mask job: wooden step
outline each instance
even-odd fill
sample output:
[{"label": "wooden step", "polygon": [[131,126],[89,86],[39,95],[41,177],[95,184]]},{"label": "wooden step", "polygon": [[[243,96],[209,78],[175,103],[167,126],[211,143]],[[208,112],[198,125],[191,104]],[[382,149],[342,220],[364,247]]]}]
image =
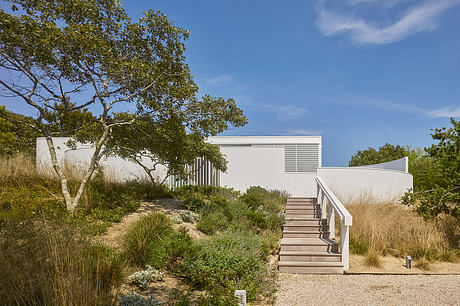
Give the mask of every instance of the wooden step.
[{"label": "wooden step", "polygon": [[287,224],[283,225],[283,231],[308,231],[306,232],[313,231],[328,231],[329,227],[326,225],[321,225],[315,224],[317,225],[304,224],[296,222],[294,222]]},{"label": "wooden step", "polygon": [[317,202],[316,198],[288,198],[287,201],[287,203],[315,203]]},{"label": "wooden step", "polygon": [[343,264],[340,262],[298,262],[282,261],[278,262],[279,271],[282,272],[294,273],[315,274],[343,274]]},{"label": "wooden step", "polygon": [[286,210],[289,209],[320,209],[320,206],[315,204],[287,204],[286,206]]},{"label": "wooden step", "polygon": [[329,238],[330,236],[330,232],[328,231],[308,231],[287,230],[283,231],[283,238]]},{"label": "wooden step", "polygon": [[285,213],[287,215],[292,214],[311,215],[316,215],[321,214],[321,210],[320,209],[312,208],[308,208],[302,207],[304,208],[286,208]]},{"label": "wooden step", "polygon": [[326,252],[322,252],[300,251],[280,251],[279,256],[279,261],[289,262],[287,261],[296,262],[341,262],[341,257],[340,253]]},{"label": "wooden step", "polygon": [[285,222],[284,225],[298,224],[301,225],[327,225],[327,221],[326,219],[316,218],[311,218],[313,217],[307,218],[298,218],[288,217],[290,218],[285,218]]},{"label": "wooden step", "polygon": [[[322,219],[322,218],[321,217],[317,217],[313,216],[310,214],[285,214],[285,220],[303,220],[318,219]],[[327,219],[323,219],[324,221],[325,220]]]},{"label": "wooden step", "polygon": [[313,251],[334,252],[338,252],[338,244],[334,241],[327,238],[281,238],[281,251]]}]

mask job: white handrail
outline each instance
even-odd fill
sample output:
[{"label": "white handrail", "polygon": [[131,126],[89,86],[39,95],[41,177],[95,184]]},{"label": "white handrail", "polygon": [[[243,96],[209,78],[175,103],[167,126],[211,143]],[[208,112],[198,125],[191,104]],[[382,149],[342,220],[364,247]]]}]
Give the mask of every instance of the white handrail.
[{"label": "white handrail", "polygon": [[352,217],[345,207],[327,185],[322,178],[316,177],[318,195],[317,196],[317,201],[321,208],[323,219],[326,215],[326,211],[327,211],[329,230],[331,238],[335,238],[335,226],[334,211],[338,214],[341,221],[340,232],[340,245],[342,261],[345,270],[349,270],[349,228],[352,224]]}]

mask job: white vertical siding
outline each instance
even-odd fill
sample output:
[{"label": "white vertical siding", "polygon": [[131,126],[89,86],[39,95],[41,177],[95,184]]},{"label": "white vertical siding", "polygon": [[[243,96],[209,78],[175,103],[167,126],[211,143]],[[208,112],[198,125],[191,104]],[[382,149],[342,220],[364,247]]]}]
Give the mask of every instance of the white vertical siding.
[{"label": "white vertical siding", "polygon": [[323,179],[330,188],[342,202],[349,203],[366,199],[378,201],[394,201],[399,199],[408,189],[413,188],[413,179],[411,174],[399,171],[383,169],[359,167],[327,168],[317,168],[317,175]]},{"label": "white vertical siding", "polygon": [[275,189],[288,191],[293,196],[303,196],[312,197],[316,196],[315,172],[299,173],[285,173],[284,151],[284,147],[262,147],[240,146],[222,146],[221,151],[226,157],[228,161],[228,168],[226,172],[221,174],[221,186],[227,186],[243,192],[248,188],[252,186],[260,186],[269,189]]}]

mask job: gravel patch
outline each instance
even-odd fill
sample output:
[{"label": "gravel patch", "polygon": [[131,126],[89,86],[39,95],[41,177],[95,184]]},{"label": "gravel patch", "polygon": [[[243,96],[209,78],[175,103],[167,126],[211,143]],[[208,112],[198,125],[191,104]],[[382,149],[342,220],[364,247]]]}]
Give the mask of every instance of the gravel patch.
[{"label": "gravel patch", "polygon": [[315,275],[278,273],[279,289],[276,296],[275,305],[358,305],[460,305],[460,275]]}]

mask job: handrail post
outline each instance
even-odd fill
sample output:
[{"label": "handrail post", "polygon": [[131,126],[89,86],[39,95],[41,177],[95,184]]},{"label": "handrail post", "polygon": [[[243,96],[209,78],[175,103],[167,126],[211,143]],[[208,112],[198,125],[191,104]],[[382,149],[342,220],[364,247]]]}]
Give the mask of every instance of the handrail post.
[{"label": "handrail post", "polygon": [[[328,203],[329,201],[327,197],[325,195],[323,191],[322,196],[322,200],[321,213],[321,217],[322,219],[326,219],[327,217],[326,215]],[[328,205],[331,206],[333,205]]]},{"label": "handrail post", "polygon": [[328,210],[328,221],[330,236],[331,239],[334,239],[335,237],[335,213],[332,205],[329,205]]},{"label": "handrail post", "polygon": [[341,235],[340,244],[341,249],[342,263],[345,271],[349,269],[349,226],[345,225],[345,220],[341,220],[340,237]]},{"label": "handrail post", "polygon": [[321,200],[320,198],[322,193],[321,186],[320,187],[319,183],[317,183],[317,203],[315,204],[320,205],[321,205]]}]

